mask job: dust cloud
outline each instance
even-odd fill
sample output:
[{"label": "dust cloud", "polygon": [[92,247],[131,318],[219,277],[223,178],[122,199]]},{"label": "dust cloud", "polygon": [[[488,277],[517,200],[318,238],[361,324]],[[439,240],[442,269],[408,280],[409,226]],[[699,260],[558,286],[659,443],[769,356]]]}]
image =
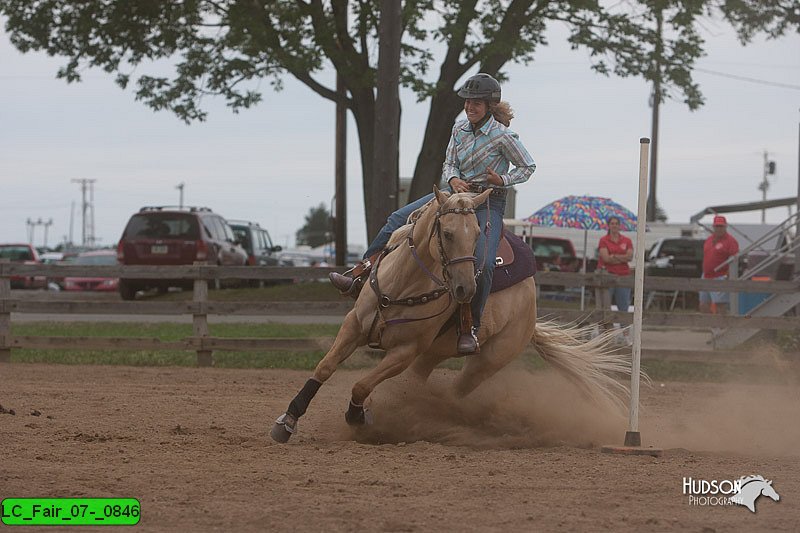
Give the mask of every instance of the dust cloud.
[{"label": "dust cloud", "polygon": [[627,419],[619,413],[594,405],[571,383],[555,371],[531,373],[519,364],[513,364],[504,369],[465,398],[456,398],[450,393],[457,371],[437,370],[426,385],[405,374],[382,384],[373,393],[369,407],[374,415],[374,425],[352,432],[353,438],[364,443],[393,443],[421,441],[477,448],[521,448],[566,445],[588,447],[623,439]]},{"label": "dust cloud", "polygon": [[[738,383],[702,384],[707,394],[690,397],[669,394],[673,398],[669,405],[653,406],[651,417],[644,413],[641,432],[648,435],[658,446],[666,448],[682,448],[698,451],[728,452],[752,455],[800,455],[798,444],[800,440],[800,387],[784,385],[751,385]],[[663,387],[680,391],[683,387],[678,383],[668,383]]]}]

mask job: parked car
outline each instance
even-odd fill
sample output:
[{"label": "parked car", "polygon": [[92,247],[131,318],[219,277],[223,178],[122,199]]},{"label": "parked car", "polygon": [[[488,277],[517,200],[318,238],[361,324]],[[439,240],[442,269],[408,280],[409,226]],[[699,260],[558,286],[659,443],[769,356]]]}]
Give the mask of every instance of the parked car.
[{"label": "parked car", "polygon": [[[65,263],[65,254],[61,252],[49,252],[40,253],[39,257],[42,263],[46,265],[59,264]],[[64,278],[60,276],[52,276],[47,278],[46,285],[48,290],[58,291],[63,290],[63,286]]]},{"label": "parked car", "polygon": [[562,271],[575,272],[580,270],[579,260],[578,260],[575,249],[570,239],[551,237],[540,237],[534,236],[531,243],[536,263],[537,271]]},{"label": "parked car", "polygon": [[64,260],[64,253],[60,252],[46,252],[44,253],[40,253],[39,256],[40,261],[44,264],[58,264]]},{"label": "parked car", "polygon": [[646,274],[653,276],[683,277],[698,278],[702,277],[703,249],[704,240],[692,238],[661,238],[648,250],[646,258]]},{"label": "parked car", "polygon": [[306,251],[296,250],[284,250],[279,255],[279,260],[282,262],[290,263],[294,266],[301,267],[309,267],[319,260],[316,259]]},{"label": "parked car", "polygon": [[[232,230],[224,218],[205,207],[164,207],[143,207],[131,217],[118,244],[117,259],[121,265],[190,265],[197,261],[205,261],[212,265],[233,266],[243,266],[247,264],[247,252],[237,244]],[[155,288],[164,292],[170,287],[192,288],[193,280],[147,279],[124,279],[119,280],[119,293],[124,300],[133,300],[137,291]],[[211,288],[218,288],[220,284],[218,279]]]},{"label": "parked car", "polygon": [[[239,244],[244,248],[248,255],[247,264],[253,266],[295,266],[292,261],[281,257],[279,253],[283,248],[279,245],[274,245],[268,232],[257,223],[248,221],[236,220],[229,220],[228,222]],[[262,286],[266,284],[273,284],[283,282],[292,282],[291,278],[284,280],[251,280],[251,286]]]},{"label": "parked car", "polygon": [[[536,264],[537,272],[548,272],[552,271],[563,272],[581,272],[583,265],[583,258],[578,256],[571,240],[567,238],[534,236],[530,240]],[[566,287],[560,286],[541,285],[541,291],[563,291]],[[587,259],[586,272],[592,272],[596,269],[597,259]]]},{"label": "parked car", "polygon": [[[34,247],[28,244],[0,244],[0,259],[7,259],[13,263],[32,264],[42,264]],[[10,280],[11,288],[26,289],[37,289],[46,288],[46,279],[42,276],[35,276],[31,277],[23,276],[11,276]]]},{"label": "parked car", "polygon": [[[71,291],[117,291],[119,279],[88,276],[71,277],[64,277],[63,284],[64,290]],[[112,250],[97,250],[99,251],[85,252],[80,254],[69,261],[70,266],[91,265],[118,265],[116,252]]]}]

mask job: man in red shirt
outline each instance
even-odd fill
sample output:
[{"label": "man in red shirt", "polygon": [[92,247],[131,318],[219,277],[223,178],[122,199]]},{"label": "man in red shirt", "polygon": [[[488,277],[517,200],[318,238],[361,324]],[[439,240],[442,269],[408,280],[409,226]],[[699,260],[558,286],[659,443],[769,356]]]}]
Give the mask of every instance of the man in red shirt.
[{"label": "man in red shirt", "polygon": [[[719,266],[739,252],[739,245],[735,238],[727,233],[727,222],[724,216],[716,215],[713,220],[713,234],[707,238],[704,244],[703,269],[703,279],[727,279],[729,272],[729,265]],[[700,312],[711,313],[711,302],[715,304],[717,313],[726,315],[729,304],[729,293],[720,291],[699,291]]]},{"label": "man in red shirt", "polygon": [[[604,269],[609,273],[621,276],[630,276],[629,262],[633,255],[633,245],[631,240],[620,233],[621,223],[619,217],[611,216],[607,222],[609,233],[601,238],[598,245],[599,253],[598,269]],[[616,305],[619,311],[627,312],[630,304],[631,287],[610,287],[609,292],[611,302]]]}]

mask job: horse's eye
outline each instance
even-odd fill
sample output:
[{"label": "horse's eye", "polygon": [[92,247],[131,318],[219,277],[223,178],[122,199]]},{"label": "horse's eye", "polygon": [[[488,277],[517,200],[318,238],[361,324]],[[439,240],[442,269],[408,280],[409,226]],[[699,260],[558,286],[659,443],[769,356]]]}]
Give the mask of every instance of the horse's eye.
[{"label": "horse's eye", "polygon": [[448,231],[444,231],[443,234],[445,240],[449,241],[453,241],[454,237],[452,232]]}]

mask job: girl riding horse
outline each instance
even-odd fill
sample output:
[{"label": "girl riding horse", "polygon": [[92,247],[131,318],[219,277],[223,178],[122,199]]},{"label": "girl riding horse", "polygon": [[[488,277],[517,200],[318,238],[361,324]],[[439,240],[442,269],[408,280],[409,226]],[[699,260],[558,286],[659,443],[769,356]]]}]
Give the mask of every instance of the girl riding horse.
[{"label": "girl riding horse", "polygon": [[[447,182],[453,192],[480,192],[493,190],[488,200],[475,209],[481,231],[477,246],[478,289],[470,305],[461,306],[461,328],[457,344],[458,353],[464,355],[479,352],[478,334],[483,311],[491,289],[496,254],[502,233],[507,189],[514,185],[527,181],[535,170],[535,162],[515,133],[508,129],[513,113],[507,102],[501,102],[501,88],[497,80],[488,74],[480,73],[469,78],[457,94],[464,99],[465,120],[458,121],[454,126],[446,153],[441,181]],[[330,273],[330,280],[344,294],[357,295],[377,256],[386,246],[393,232],[406,223],[410,214],[429,202],[434,194],[429,194],[392,213],[364,255],[364,261],[346,274]],[[510,171],[510,162],[515,168]]]}]

